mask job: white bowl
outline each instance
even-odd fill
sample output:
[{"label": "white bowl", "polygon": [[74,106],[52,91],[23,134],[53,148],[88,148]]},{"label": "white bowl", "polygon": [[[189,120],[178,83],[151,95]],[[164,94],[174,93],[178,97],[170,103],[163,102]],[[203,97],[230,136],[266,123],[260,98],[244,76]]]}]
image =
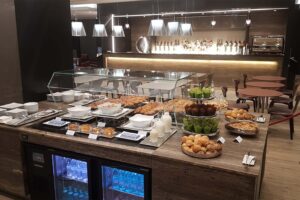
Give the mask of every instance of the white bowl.
[{"label": "white bowl", "polygon": [[27,113],[34,113],[38,112],[39,108],[39,104],[36,102],[29,102],[24,104],[24,108],[29,112]]},{"label": "white bowl", "polygon": [[79,101],[82,100],[84,95],[82,93],[76,92],[74,96],[75,101]]},{"label": "white bowl", "polygon": [[74,102],[75,100],[74,92],[64,92],[62,96],[62,98],[63,102],[68,103]]},{"label": "white bowl", "polygon": [[150,126],[152,121],[153,121],[154,117],[152,116],[143,115],[139,114],[134,115],[133,117],[129,118],[130,121],[134,127],[141,128],[145,128]]},{"label": "white bowl", "polygon": [[98,105],[98,109],[100,110],[102,114],[106,115],[110,115],[120,112],[122,109],[121,104],[113,103],[112,103],[106,102],[108,103],[104,103],[100,105]]},{"label": "white bowl", "polygon": [[47,100],[50,101],[61,102],[62,100],[62,93],[58,92],[51,94],[47,94]]},{"label": "white bowl", "polygon": [[80,106],[76,106],[74,107],[66,109],[68,110],[68,111],[72,116],[73,117],[82,117],[88,115],[90,113],[91,109],[90,107]]}]

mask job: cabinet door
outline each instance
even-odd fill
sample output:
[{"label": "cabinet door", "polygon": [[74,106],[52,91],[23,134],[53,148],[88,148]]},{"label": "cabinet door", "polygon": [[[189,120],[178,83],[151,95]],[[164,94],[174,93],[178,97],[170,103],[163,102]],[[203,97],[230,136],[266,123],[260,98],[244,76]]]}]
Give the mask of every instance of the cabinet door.
[{"label": "cabinet door", "polygon": [[0,144],[0,164],[1,162],[0,169],[0,190],[4,191],[13,195],[22,196],[20,197],[25,197],[25,191],[23,175],[23,171],[21,151],[21,143],[19,138],[19,134],[17,131],[5,130],[4,128],[0,128],[0,137],[1,135]]}]

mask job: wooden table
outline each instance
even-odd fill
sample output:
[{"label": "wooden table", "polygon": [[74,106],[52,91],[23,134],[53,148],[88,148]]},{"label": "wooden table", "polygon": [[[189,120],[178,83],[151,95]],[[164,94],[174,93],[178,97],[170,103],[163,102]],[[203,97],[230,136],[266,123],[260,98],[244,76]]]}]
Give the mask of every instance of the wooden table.
[{"label": "wooden table", "polygon": [[253,80],[266,81],[273,81],[275,82],[282,81],[286,80],[286,78],[281,76],[256,76],[252,77]]},{"label": "wooden table", "polygon": [[258,107],[257,111],[260,112],[260,109],[262,113],[264,113],[265,103],[265,101],[267,106],[268,104],[268,98],[271,97],[278,97],[283,95],[283,93],[275,90],[266,89],[254,88],[247,88],[243,89],[240,89],[238,90],[239,94],[251,97],[257,97],[258,99]]},{"label": "wooden table", "polygon": [[[268,129],[270,115],[265,115],[266,122],[258,125],[260,130],[259,134],[255,137],[243,137],[243,141],[239,144],[232,141],[238,136],[230,133],[224,128],[224,115],[220,115],[220,135],[226,139],[223,149],[222,155],[213,159],[203,159],[193,158],[182,153],[180,139],[182,134],[179,132],[174,135],[160,147],[156,149],[143,146],[136,143],[132,143],[113,139],[102,139],[98,141],[92,140],[82,137],[75,137],[39,130],[29,126],[33,124],[16,128],[0,125],[0,132],[3,137],[0,143],[0,152],[4,155],[1,161],[5,166],[5,170],[0,169],[0,188],[7,188],[8,179],[11,183],[9,189],[14,190],[14,186],[23,184],[22,173],[17,176],[20,180],[15,180],[16,175],[12,176],[16,167],[22,172],[20,138],[25,142],[95,157],[112,160],[152,169],[152,200],[188,200],[199,199],[200,196],[202,200],[239,200],[243,199],[258,200],[264,172],[265,159]],[[242,158],[248,151],[256,157],[256,163],[253,167],[242,165]],[[44,102],[39,104],[41,108],[49,108],[66,107],[66,104],[57,105],[53,103]],[[11,152],[19,155],[15,156],[10,156]],[[15,162],[7,162],[10,159]],[[10,133],[5,135],[9,129]]]},{"label": "wooden table", "polygon": [[252,87],[256,87],[264,89],[276,89],[284,87],[285,85],[281,83],[275,82],[259,81],[250,81],[252,82],[247,82],[246,85]]},{"label": "wooden table", "polygon": [[[266,122],[262,124],[258,124],[260,131],[257,137],[248,137],[242,136],[243,142],[239,144],[232,141],[238,136],[231,133],[224,128],[226,122],[224,116],[220,115],[221,120],[220,125],[220,135],[212,139],[216,139],[221,136],[227,141],[223,145],[223,151],[221,156],[213,159],[198,159],[185,155],[181,150],[181,140],[182,134],[178,133],[174,135],[162,146],[155,151],[153,156],[158,158],[153,160],[153,180],[156,184],[153,189],[154,199],[190,200],[191,199],[212,200],[236,199],[234,200],[251,199],[259,199],[259,193],[264,173],[264,168],[266,148],[267,136],[269,119],[270,115],[264,115],[266,118]],[[246,166],[242,164],[242,159],[246,152],[249,152],[256,157],[256,163],[254,167]],[[260,116],[257,112],[255,115]],[[169,198],[161,198],[166,196]]]}]

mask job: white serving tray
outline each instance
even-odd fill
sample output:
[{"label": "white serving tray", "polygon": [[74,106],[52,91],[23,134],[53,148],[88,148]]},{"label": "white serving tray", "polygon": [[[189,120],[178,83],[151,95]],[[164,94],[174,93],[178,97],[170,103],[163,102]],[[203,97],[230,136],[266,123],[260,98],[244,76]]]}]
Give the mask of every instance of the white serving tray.
[{"label": "white serving tray", "polygon": [[6,105],[1,105],[0,108],[1,108],[9,110],[18,108],[22,108],[23,106],[23,104],[12,102],[14,103],[4,104]]}]

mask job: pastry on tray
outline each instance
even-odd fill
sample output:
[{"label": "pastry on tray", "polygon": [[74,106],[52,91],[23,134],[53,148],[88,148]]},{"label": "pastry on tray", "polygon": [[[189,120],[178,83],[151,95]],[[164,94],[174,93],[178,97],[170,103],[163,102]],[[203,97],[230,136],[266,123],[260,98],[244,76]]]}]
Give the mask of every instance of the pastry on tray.
[{"label": "pastry on tray", "polygon": [[77,123],[69,123],[68,126],[68,130],[74,131],[78,131],[79,129],[79,124]]},{"label": "pastry on tray", "polygon": [[108,127],[107,128],[103,128],[101,133],[102,135],[107,137],[110,138],[114,137],[114,136],[116,132],[114,128]]},{"label": "pastry on tray", "polygon": [[225,113],[225,117],[228,121],[235,120],[252,120],[256,117],[245,110],[241,109],[234,109],[226,112]]},{"label": "pastry on tray", "polygon": [[193,101],[185,99],[175,99],[168,101],[164,103],[164,109],[169,112],[177,112],[175,113],[185,112],[185,108],[188,104],[189,105],[193,104]]},{"label": "pastry on tray", "polygon": [[222,145],[216,142],[211,140],[206,136],[202,136],[198,134],[196,135],[183,136],[181,139],[181,148],[183,152],[184,153],[190,156],[200,158],[212,158],[216,157],[220,155],[222,151]]},{"label": "pastry on tray", "polygon": [[258,128],[257,124],[252,122],[243,121],[241,122],[233,122],[228,124],[228,126],[234,129],[244,131],[251,131],[255,132]]},{"label": "pastry on tray", "polygon": [[80,132],[83,133],[89,134],[90,133],[92,129],[92,125],[88,124],[83,124],[81,125],[80,126]]},{"label": "pastry on tray", "polygon": [[158,102],[151,102],[143,106],[138,107],[134,112],[137,114],[151,115],[155,115],[157,113],[161,111],[163,111],[163,104]]}]

